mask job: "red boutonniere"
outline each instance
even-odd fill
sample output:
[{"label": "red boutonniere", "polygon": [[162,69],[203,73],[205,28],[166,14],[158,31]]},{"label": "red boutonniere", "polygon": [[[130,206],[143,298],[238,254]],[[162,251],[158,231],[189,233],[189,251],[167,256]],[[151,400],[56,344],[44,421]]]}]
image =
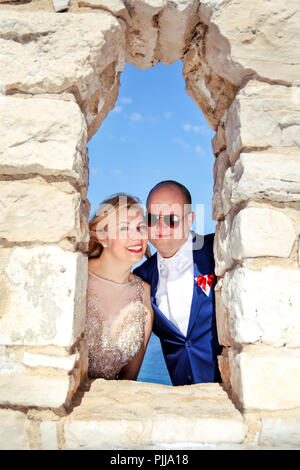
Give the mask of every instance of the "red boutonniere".
[{"label": "red boutonniere", "polygon": [[215,275],[213,274],[210,274],[206,275],[197,275],[199,276],[195,277],[195,281],[196,281],[198,286],[201,287],[202,291],[208,296],[209,296],[210,290],[212,285],[215,281]]}]

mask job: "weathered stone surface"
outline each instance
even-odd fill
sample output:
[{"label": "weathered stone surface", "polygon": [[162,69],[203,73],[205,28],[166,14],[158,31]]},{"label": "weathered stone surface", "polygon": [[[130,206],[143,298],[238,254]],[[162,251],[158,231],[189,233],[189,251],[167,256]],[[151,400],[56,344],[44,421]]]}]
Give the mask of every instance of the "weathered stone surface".
[{"label": "weathered stone surface", "polygon": [[58,184],[47,184],[45,181],[37,179],[22,179],[24,180],[6,181],[0,181],[1,202],[0,227],[0,238],[8,240],[11,242],[58,242],[64,238],[71,238],[77,242],[86,242],[88,239],[88,222],[81,199],[81,195],[70,185],[66,187],[69,193],[62,190],[64,188]]},{"label": "weathered stone surface", "polygon": [[28,421],[25,413],[18,411],[11,410],[7,409],[0,409],[0,450],[29,450],[30,446],[28,432]]},{"label": "weathered stone surface", "polygon": [[236,260],[241,260],[248,257],[268,256],[285,257],[289,257],[296,238],[296,233],[291,219],[281,211],[263,207],[250,207],[242,210],[233,218],[229,243],[231,257]]},{"label": "weathered stone surface", "polygon": [[206,60],[205,54],[206,28],[202,23],[197,24],[192,40],[185,51],[183,59],[183,74],[186,84],[186,91],[196,104],[200,107],[212,129],[216,130],[220,123],[224,124],[224,114],[234,98],[236,91],[236,87],[231,83],[216,73],[214,67],[210,67]]},{"label": "weathered stone surface", "polygon": [[0,172],[7,175],[38,173],[44,175],[68,176],[82,184],[88,186],[88,164],[86,156],[86,124],[80,109],[76,103],[55,99],[24,99],[12,97],[1,97],[0,102],[0,113],[2,117],[0,129]]},{"label": "weathered stone surface", "polygon": [[[300,153],[293,155],[280,153],[264,152],[252,152],[250,153],[242,153],[234,166],[227,169],[224,176],[222,189],[218,188],[218,198],[221,194],[222,202],[219,201],[217,208],[221,207],[225,215],[232,207],[250,199],[263,200],[269,200],[279,202],[300,201]],[[217,214],[222,214],[221,209],[218,209]]]},{"label": "weathered stone surface", "polygon": [[1,344],[0,349],[0,375],[14,374],[19,373],[26,373],[26,369],[22,363],[21,357],[23,356],[21,351],[10,350],[12,349]]},{"label": "weathered stone surface", "polygon": [[42,450],[58,450],[58,437],[57,422],[53,421],[45,421],[40,423],[40,431],[42,443]]},{"label": "weathered stone surface", "polygon": [[36,354],[25,351],[23,357],[23,364],[28,367],[34,368],[35,367],[48,367],[60,369],[64,370],[69,372],[73,370],[76,360],[78,360],[78,356],[75,354],[68,356],[63,357],[59,357],[51,356],[43,354]]},{"label": "weathered stone surface", "polygon": [[67,10],[69,6],[70,0],[52,0],[53,6],[55,11],[58,12]]},{"label": "weathered stone surface", "polygon": [[259,271],[255,271],[242,267],[237,267],[231,271],[226,273],[223,281],[222,292],[222,298],[224,305],[230,312],[230,331],[232,336],[237,343],[254,343],[261,342],[276,346],[284,346],[296,348],[300,346],[300,319],[299,315],[300,303],[299,291],[300,279],[300,270],[283,268],[276,266],[266,266]]},{"label": "weathered stone surface", "polygon": [[79,0],[78,3],[79,7],[87,7],[106,10],[110,12],[115,16],[120,17],[130,24],[131,20],[129,14],[125,5],[122,0]]},{"label": "weathered stone surface", "polygon": [[180,0],[178,1],[166,2],[166,6],[159,15],[157,19],[159,30],[158,45],[160,53],[160,61],[166,65],[168,65],[182,58],[184,50],[191,37],[194,28],[198,20],[197,9],[198,11],[199,2],[194,0]]},{"label": "weathered stone surface", "polygon": [[214,242],[215,271],[217,276],[223,276],[225,272],[231,268],[234,263],[231,255],[230,248],[230,238],[231,222],[231,218],[229,214],[224,220],[220,221],[217,225],[215,233]]},{"label": "weathered stone surface", "polygon": [[160,61],[167,65],[171,64],[182,57],[187,42],[198,19],[197,14],[198,2],[194,0],[178,0],[171,2],[164,0],[142,0],[138,2],[134,0],[128,0],[126,3],[129,9],[132,22],[127,34],[127,61],[132,64],[142,69],[151,67]]},{"label": "weathered stone surface", "polygon": [[229,313],[222,300],[222,290],[223,280],[221,277],[218,281],[215,287],[215,297],[216,313],[216,317],[218,340],[219,344],[226,346],[232,346],[233,342],[230,332],[229,321]]},{"label": "weathered stone surface", "polygon": [[300,102],[295,101],[292,87],[273,85],[255,80],[250,80],[245,87],[241,89],[235,98],[228,111],[226,122],[226,129],[225,133],[226,137],[227,151],[230,157],[231,162],[234,163],[243,149],[276,149],[282,152],[290,153],[299,151],[300,143]]},{"label": "weathered stone surface", "polygon": [[219,220],[224,218],[225,213],[223,205],[223,199],[222,195],[223,187],[224,176],[226,171],[230,166],[230,162],[229,157],[225,151],[224,151],[216,158],[214,166],[214,183],[212,205],[212,214],[214,220]]},{"label": "weathered stone surface", "polygon": [[294,410],[292,411],[287,411],[272,415],[263,415],[261,420],[262,422],[261,431],[259,440],[260,444],[265,445],[277,446],[280,445],[293,445],[299,448],[300,446],[300,414],[299,410]]},{"label": "weathered stone surface", "polygon": [[156,51],[159,32],[157,21],[155,21],[165,5],[165,0],[158,0],[154,2],[147,1],[141,0],[143,1],[136,2],[132,1],[127,3],[129,8],[132,22],[126,33],[126,40],[127,48],[126,61],[135,66],[143,70],[155,65],[159,62],[159,56]]},{"label": "weathered stone surface", "polygon": [[206,57],[209,65],[221,76],[235,84],[240,84],[243,78],[256,72],[262,78],[290,83],[300,78],[300,74],[299,27],[300,12],[297,0],[290,0],[283,5],[281,0],[275,0],[271,2],[262,2],[258,0],[254,0],[249,4],[245,5],[240,1],[206,1],[200,5],[200,16],[203,21],[208,23],[208,32],[206,42]]},{"label": "weathered stone surface", "polygon": [[224,129],[224,126],[218,126],[217,132],[212,140],[212,148],[214,153],[216,157],[219,156],[220,153],[226,150],[225,127]]},{"label": "weathered stone surface", "polygon": [[80,407],[74,408],[73,412],[64,420],[64,435],[67,449],[89,449],[136,448],[147,445],[156,444],[225,442],[243,442],[246,431],[246,427],[240,414],[235,408],[219,384],[202,384],[183,387],[169,387],[164,385],[122,381],[107,381],[100,379],[93,382],[90,391],[86,392],[82,400]]},{"label": "weathered stone surface", "polygon": [[10,345],[44,345],[51,344],[59,346],[72,346],[83,330],[85,322],[84,314],[86,299],[87,269],[87,258],[79,252],[75,253],[65,251],[56,246],[45,246],[43,247],[25,248],[21,247],[2,249],[1,254],[1,280],[0,321],[0,343]]},{"label": "weathered stone surface", "polygon": [[229,356],[231,375],[231,383],[234,393],[246,409],[282,410],[300,407],[300,377],[299,373],[300,363],[300,349],[282,348],[272,348],[264,346],[253,346],[245,348],[240,353],[230,347]]},{"label": "weathered stone surface", "polygon": [[[41,12],[38,15],[34,12],[0,11],[0,88],[4,87],[7,93],[11,90],[34,94],[47,93],[60,93],[64,91],[70,91],[74,93],[84,112],[88,125],[88,138],[94,133],[113,106],[116,99],[120,72],[124,67],[125,23],[107,12],[102,11],[77,14],[61,14]],[[97,124],[91,127],[97,118]]]},{"label": "weathered stone surface", "polygon": [[218,356],[218,365],[220,372],[222,380],[222,385],[225,389],[229,390],[231,386],[230,383],[230,372],[228,355],[227,348],[223,348],[222,355]]},{"label": "weathered stone surface", "polygon": [[73,385],[72,377],[67,375],[61,376],[49,376],[13,374],[8,376],[0,375],[0,404],[5,405],[10,405],[33,406],[49,408],[58,408],[63,405],[69,403],[71,396],[70,388],[71,390]]}]

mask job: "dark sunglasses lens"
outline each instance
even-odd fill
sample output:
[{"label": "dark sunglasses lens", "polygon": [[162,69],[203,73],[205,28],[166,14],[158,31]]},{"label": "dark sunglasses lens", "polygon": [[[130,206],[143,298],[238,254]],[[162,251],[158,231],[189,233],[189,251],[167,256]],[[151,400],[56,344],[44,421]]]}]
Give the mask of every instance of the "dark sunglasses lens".
[{"label": "dark sunglasses lens", "polygon": [[146,221],[148,226],[151,227],[152,227],[158,224],[159,220],[159,216],[151,214],[150,212],[148,215],[147,213],[147,221]]},{"label": "dark sunglasses lens", "polygon": [[172,214],[168,216],[165,216],[164,220],[166,224],[167,225],[172,228],[176,228],[179,224],[180,220],[178,216],[173,214]]}]

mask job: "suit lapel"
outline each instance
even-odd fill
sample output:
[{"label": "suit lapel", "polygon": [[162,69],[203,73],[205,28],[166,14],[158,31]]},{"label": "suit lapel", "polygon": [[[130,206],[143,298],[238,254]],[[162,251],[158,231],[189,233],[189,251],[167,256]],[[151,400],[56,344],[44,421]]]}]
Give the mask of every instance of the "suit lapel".
[{"label": "suit lapel", "polygon": [[194,286],[192,302],[191,306],[190,315],[187,333],[187,337],[188,337],[192,329],[199,311],[205,295],[200,287],[199,288],[195,280],[195,278],[200,274],[204,274],[200,272],[195,259],[195,251],[193,250],[194,272]]}]

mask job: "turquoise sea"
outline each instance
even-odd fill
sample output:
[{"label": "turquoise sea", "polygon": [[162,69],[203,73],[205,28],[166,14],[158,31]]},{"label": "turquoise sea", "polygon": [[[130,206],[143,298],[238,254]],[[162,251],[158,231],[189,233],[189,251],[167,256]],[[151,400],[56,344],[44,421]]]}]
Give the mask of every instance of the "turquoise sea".
[{"label": "turquoise sea", "polygon": [[167,385],[172,385],[162,352],[160,341],[158,337],[152,333],[149,341],[147,349],[141,369],[137,380],[145,382],[159,383]]}]

